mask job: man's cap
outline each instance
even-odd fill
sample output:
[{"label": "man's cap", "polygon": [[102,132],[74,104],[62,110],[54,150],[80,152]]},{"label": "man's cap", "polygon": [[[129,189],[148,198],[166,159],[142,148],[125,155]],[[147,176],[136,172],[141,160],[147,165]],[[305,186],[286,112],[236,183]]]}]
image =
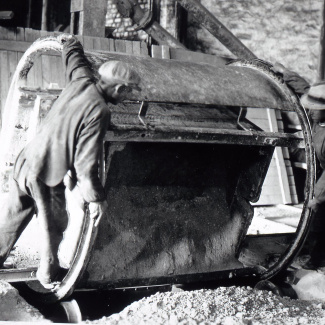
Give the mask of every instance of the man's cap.
[{"label": "man's cap", "polygon": [[132,68],[128,63],[120,61],[113,60],[103,63],[97,72],[101,75],[102,79],[114,83],[120,83],[128,86],[139,91],[142,89],[138,86],[140,82],[140,77]]},{"label": "man's cap", "polygon": [[301,98],[301,104],[307,109],[321,110],[325,110],[325,81],[321,81],[311,86],[311,87],[306,94],[304,94]]}]

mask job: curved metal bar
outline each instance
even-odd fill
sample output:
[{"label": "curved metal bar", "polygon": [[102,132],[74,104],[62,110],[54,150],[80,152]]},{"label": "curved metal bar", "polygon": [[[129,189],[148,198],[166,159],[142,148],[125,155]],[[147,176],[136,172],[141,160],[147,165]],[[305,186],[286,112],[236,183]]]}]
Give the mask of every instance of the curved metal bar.
[{"label": "curved metal bar", "polygon": [[79,245],[75,256],[71,266],[67,274],[62,281],[52,292],[45,295],[44,300],[47,302],[54,302],[62,299],[68,296],[72,293],[88,264],[90,257],[93,245],[97,236],[98,227],[95,224],[95,220],[89,217],[89,210],[85,213],[83,229],[81,237],[79,241]]},{"label": "curved metal bar", "polygon": [[87,210],[84,216],[83,227],[78,247],[70,268],[60,283],[53,290],[46,290],[40,285],[28,285],[23,289],[28,290],[29,295],[33,300],[48,304],[50,303],[54,303],[71,295],[83,274],[83,273],[87,266],[91,256],[92,248],[97,236],[98,227],[94,225],[96,220],[89,218],[89,211]]},{"label": "curved metal bar", "polygon": [[307,171],[305,189],[305,199],[300,220],[296,232],[296,236],[294,242],[287,249],[279,260],[270,268],[260,275],[260,278],[264,280],[272,277],[291,263],[294,258],[299,252],[303,245],[309,230],[312,212],[310,208],[307,207],[308,201],[312,199],[315,180],[315,155],[314,148],[312,144],[312,139],[311,128],[306,111],[297,99],[296,104],[294,108],[300,120],[303,132],[305,143],[305,151],[307,166]]},{"label": "curved metal bar", "polygon": [[276,85],[280,88],[282,93],[292,105],[292,108],[297,114],[302,127],[305,144],[305,151],[307,167],[307,171],[305,187],[305,199],[299,223],[296,231],[296,235],[294,241],[286,250],[278,261],[268,269],[267,269],[259,275],[260,279],[264,280],[272,277],[291,263],[294,258],[299,252],[303,245],[307,235],[311,221],[312,211],[306,206],[313,196],[314,186],[316,176],[315,153],[312,141],[312,135],[311,126],[306,111],[295,94],[290,90],[282,80],[269,69],[270,67],[259,61],[251,60],[253,61],[241,61],[239,60],[230,65],[242,66],[258,70],[273,80]]}]

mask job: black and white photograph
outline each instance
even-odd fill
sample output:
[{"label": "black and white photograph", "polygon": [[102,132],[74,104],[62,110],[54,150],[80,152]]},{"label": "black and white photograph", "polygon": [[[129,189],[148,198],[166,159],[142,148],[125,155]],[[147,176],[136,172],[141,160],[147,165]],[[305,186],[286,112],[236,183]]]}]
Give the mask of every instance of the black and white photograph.
[{"label": "black and white photograph", "polygon": [[271,325],[325,324],[325,0],[0,0],[0,324],[48,324],[159,325]]}]

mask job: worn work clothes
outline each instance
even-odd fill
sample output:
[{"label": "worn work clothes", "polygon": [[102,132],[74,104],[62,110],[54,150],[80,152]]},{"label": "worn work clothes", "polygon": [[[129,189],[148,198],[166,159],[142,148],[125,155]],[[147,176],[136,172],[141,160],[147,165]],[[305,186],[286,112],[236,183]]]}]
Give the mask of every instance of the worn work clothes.
[{"label": "worn work clothes", "polygon": [[97,87],[88,63],[83,53],[83,49],[78,41],[71,39],[64,45],[63,58],[66,68],[67,85],[51,109],[43,122],[40,130],[34,139],[22,150],[17,159],[14,169],[14,177],[22,190],[28,193],[25,183],[29,173],[34,174],[48,186],[53,187],[60,183],[69,169],[76,176],[83,197],[86,202],[101,201],[105,199],[105,193],[98,175],[98,159],[104,136],[110,121],[110,113],[103,94]]},{"label": "worn work clothes", "polygon": [[20,190],[16,182],[14,180],[10,186],[10,192],[8,197],[3,197],[0,206],[0,267],[6,259],[11,249],[22,232],[26,227],[32,218],[35,212],[35,207],[34,200],[24,192]]},{"label": "worn work clothes", "polygon": [[325,126],[324,126],[319,122],[314,122],[312,133],[313,133],[313,142],[316,154],[319,161],[322,169],[322,173],[318,180],[317,181],[314,190],[315,198],[317,202],[317,203],[321,203],[325,202],[325,171],[324,173],[325,165]]},{"label": "worn work clothes", "polygon": [[[69,169],[77,181],[83,198],[87,202],[95,202],[105,200],[104,190],[98,175],[99,155],[103,143],[103,139],[110,121],[110,112],[103,94],[96,84],[80,43],[74,39],[70,39],[64,46],[62,57],[66,68],[67,83],[66,87],[49,112],[35,138],[21,151],[16,160],[9,195],[0,211],[0,264],[4,262],[10,250],[31,219],[34,213],[37,212],[41,227],[40,239],[42,240],[41,255],[41,264],[44,273],[51,277],[49,264],[57,263],[57,249],[63,233],[66,223],[64,215],[65,208],[63,178]],[[53,205],[56,201],[60,202],[55,205],[63,210],[53,214]]]},{"label": "worn work clothes", "polygon": [[[42,246],[42,252],[46,252],[47,256],[51,255],[57,257],[57,251],[60,243],[63,237],[63,233],[68,223],[68,216],[65,207],[65,196],[64,192],[65,188],[62,182],[54,187],[49,187],[40,180],[30,174],[26,180],[26,185],[29,195],[20,189],[16,181],[12,180],[10,184],[10,191],[7,198],[3,199],[0,205],[0,265],[6,260],[7,256],[15,243],[32,218],[35,213],[38,213],[39,221],[43,229],[45,224],[47,224],[46,228],[39,235],[39,239]],[[46,236],[46,240],[44,240],[43,236]]]}]

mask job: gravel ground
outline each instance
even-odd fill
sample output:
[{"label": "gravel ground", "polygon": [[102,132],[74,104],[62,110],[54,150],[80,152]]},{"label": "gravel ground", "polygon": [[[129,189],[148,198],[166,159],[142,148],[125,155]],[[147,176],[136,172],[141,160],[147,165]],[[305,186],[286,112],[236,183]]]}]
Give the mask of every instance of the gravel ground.
[{"label": "gravel ground", "polygon": [[287,297],[279,297],[268,291],[258,291],[248,287],[232,287],[220,287],[215,290],[205,290],[158,293],[131,304],[121,312],[101,319],[96,321],[86,321],[83,323],[92,324],[127,325],[152,324],[178,324],[189,325],[200,324],[204,325],[213,324],[222,324],[226,325],[243,324],[285,324],[289,325],[294,324],[325,324],[325,312],[321,301],[313,301],[293,300]]}]

